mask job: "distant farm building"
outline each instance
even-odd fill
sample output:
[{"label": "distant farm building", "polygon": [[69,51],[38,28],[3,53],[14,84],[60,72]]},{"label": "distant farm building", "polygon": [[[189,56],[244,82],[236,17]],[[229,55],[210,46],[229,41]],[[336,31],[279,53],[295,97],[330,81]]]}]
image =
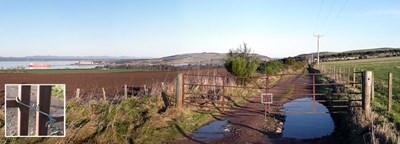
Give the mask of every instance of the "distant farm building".
[{"label": "distant farm building", "polygon": [[82,65],[91,65],[96,64],[92,61],[79,61],[79,64]]}]

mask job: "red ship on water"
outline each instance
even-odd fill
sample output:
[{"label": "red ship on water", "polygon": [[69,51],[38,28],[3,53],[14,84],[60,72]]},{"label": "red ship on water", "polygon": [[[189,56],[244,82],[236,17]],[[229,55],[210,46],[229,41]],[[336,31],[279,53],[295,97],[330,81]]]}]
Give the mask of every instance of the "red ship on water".
[{"label": "red ship on water", "polygon": [[29,69],[47,69],[51,67],[51,65],[49,64],[35,64],[31,63],[27,66],[29,66]]}]

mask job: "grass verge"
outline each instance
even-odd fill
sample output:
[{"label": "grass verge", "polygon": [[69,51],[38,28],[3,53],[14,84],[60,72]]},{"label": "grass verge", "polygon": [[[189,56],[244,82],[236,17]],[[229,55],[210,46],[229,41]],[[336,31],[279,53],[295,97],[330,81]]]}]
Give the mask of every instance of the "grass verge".
[{"label": "grass verge", "polygon": [[[67,105],[66,132],[66,138],[0,138],[0,143],[160,143],[172,141],[192,131],[205,124],[213,118],[208,114],[193,113],[180,109],[169,109],[164,112],[160,112],[164,105],[162,101],[159,97],[148,97],[144,98],[130,98],[118,104],[114,104],[109,101],[96,101],[82,102],[77,99],[69,100]],[[4,126],[0,124],[2,133],[4,130]],[[4,122],[3,117],[1,117],[0,122]]]},{"label": "grass verge", "polygon": [[[384,116],[379,114],[374,107],[370,113],[365,113],[361,107],[351,107],[348,111],[348,113],[340,114],[335,114],[331,115],[335,122],[335,131],[333,135],[335,137],[335,141],[339,143],[390,143],[399,143],[400,141],[399,132],[395,129],[395,125],[391,122]],[[341,91],[344,89],[336,86],[331,86],[333,87],[322,89],[318,87],[318,91],[323,92],[328,94],[326,99],[347,99],[343,97],[336,97],[332,95],[329,95],[330,91]],[[334,83],[335,81],[325,76],[323,76],[317,79],[317,83]],[[349,87],[345,90],[350,93],[360,93],[360,90],[357,88],[353,88]],[[361,99],[361,95],[351,96],[349,94],[348,98],[353,99]],[[361,106],[361,102],[352,102],[348,105],[355,106]],[[325,105],[333,105],[330,103],[325,103]],[[314,70],[315,72],[319,72],[319,70]]]}]

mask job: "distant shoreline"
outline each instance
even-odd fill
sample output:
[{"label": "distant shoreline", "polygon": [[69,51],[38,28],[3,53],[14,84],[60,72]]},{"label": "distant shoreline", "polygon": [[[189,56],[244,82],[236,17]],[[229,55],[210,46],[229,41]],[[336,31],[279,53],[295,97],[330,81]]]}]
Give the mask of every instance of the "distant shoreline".
[{"label": "distant shoreline", "polygon": [[24,61],[0,61],[0,69],[4,70],[11,69],[30,69],[29,64],[48,64],[51,66],[47,69],[92,69],[98,66],[103,66],[102,64],[91,62],[93,63],[87,64],[82,64],[78,63],[81,62],[76,60],[71,61],[63,60],[45,60],[47,61],[40,60],[32,61],[26,60]]}]

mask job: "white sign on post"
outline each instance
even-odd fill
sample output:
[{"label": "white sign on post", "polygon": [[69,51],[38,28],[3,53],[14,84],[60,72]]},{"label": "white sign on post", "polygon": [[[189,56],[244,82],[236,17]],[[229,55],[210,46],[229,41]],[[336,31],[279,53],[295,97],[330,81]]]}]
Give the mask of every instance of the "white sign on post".
[{"label": "white sign on post", "polygon": [[271,93],[265,93],[261,94],[261,103],[264,104],[272,104],[273,102],[273,94]]}]

